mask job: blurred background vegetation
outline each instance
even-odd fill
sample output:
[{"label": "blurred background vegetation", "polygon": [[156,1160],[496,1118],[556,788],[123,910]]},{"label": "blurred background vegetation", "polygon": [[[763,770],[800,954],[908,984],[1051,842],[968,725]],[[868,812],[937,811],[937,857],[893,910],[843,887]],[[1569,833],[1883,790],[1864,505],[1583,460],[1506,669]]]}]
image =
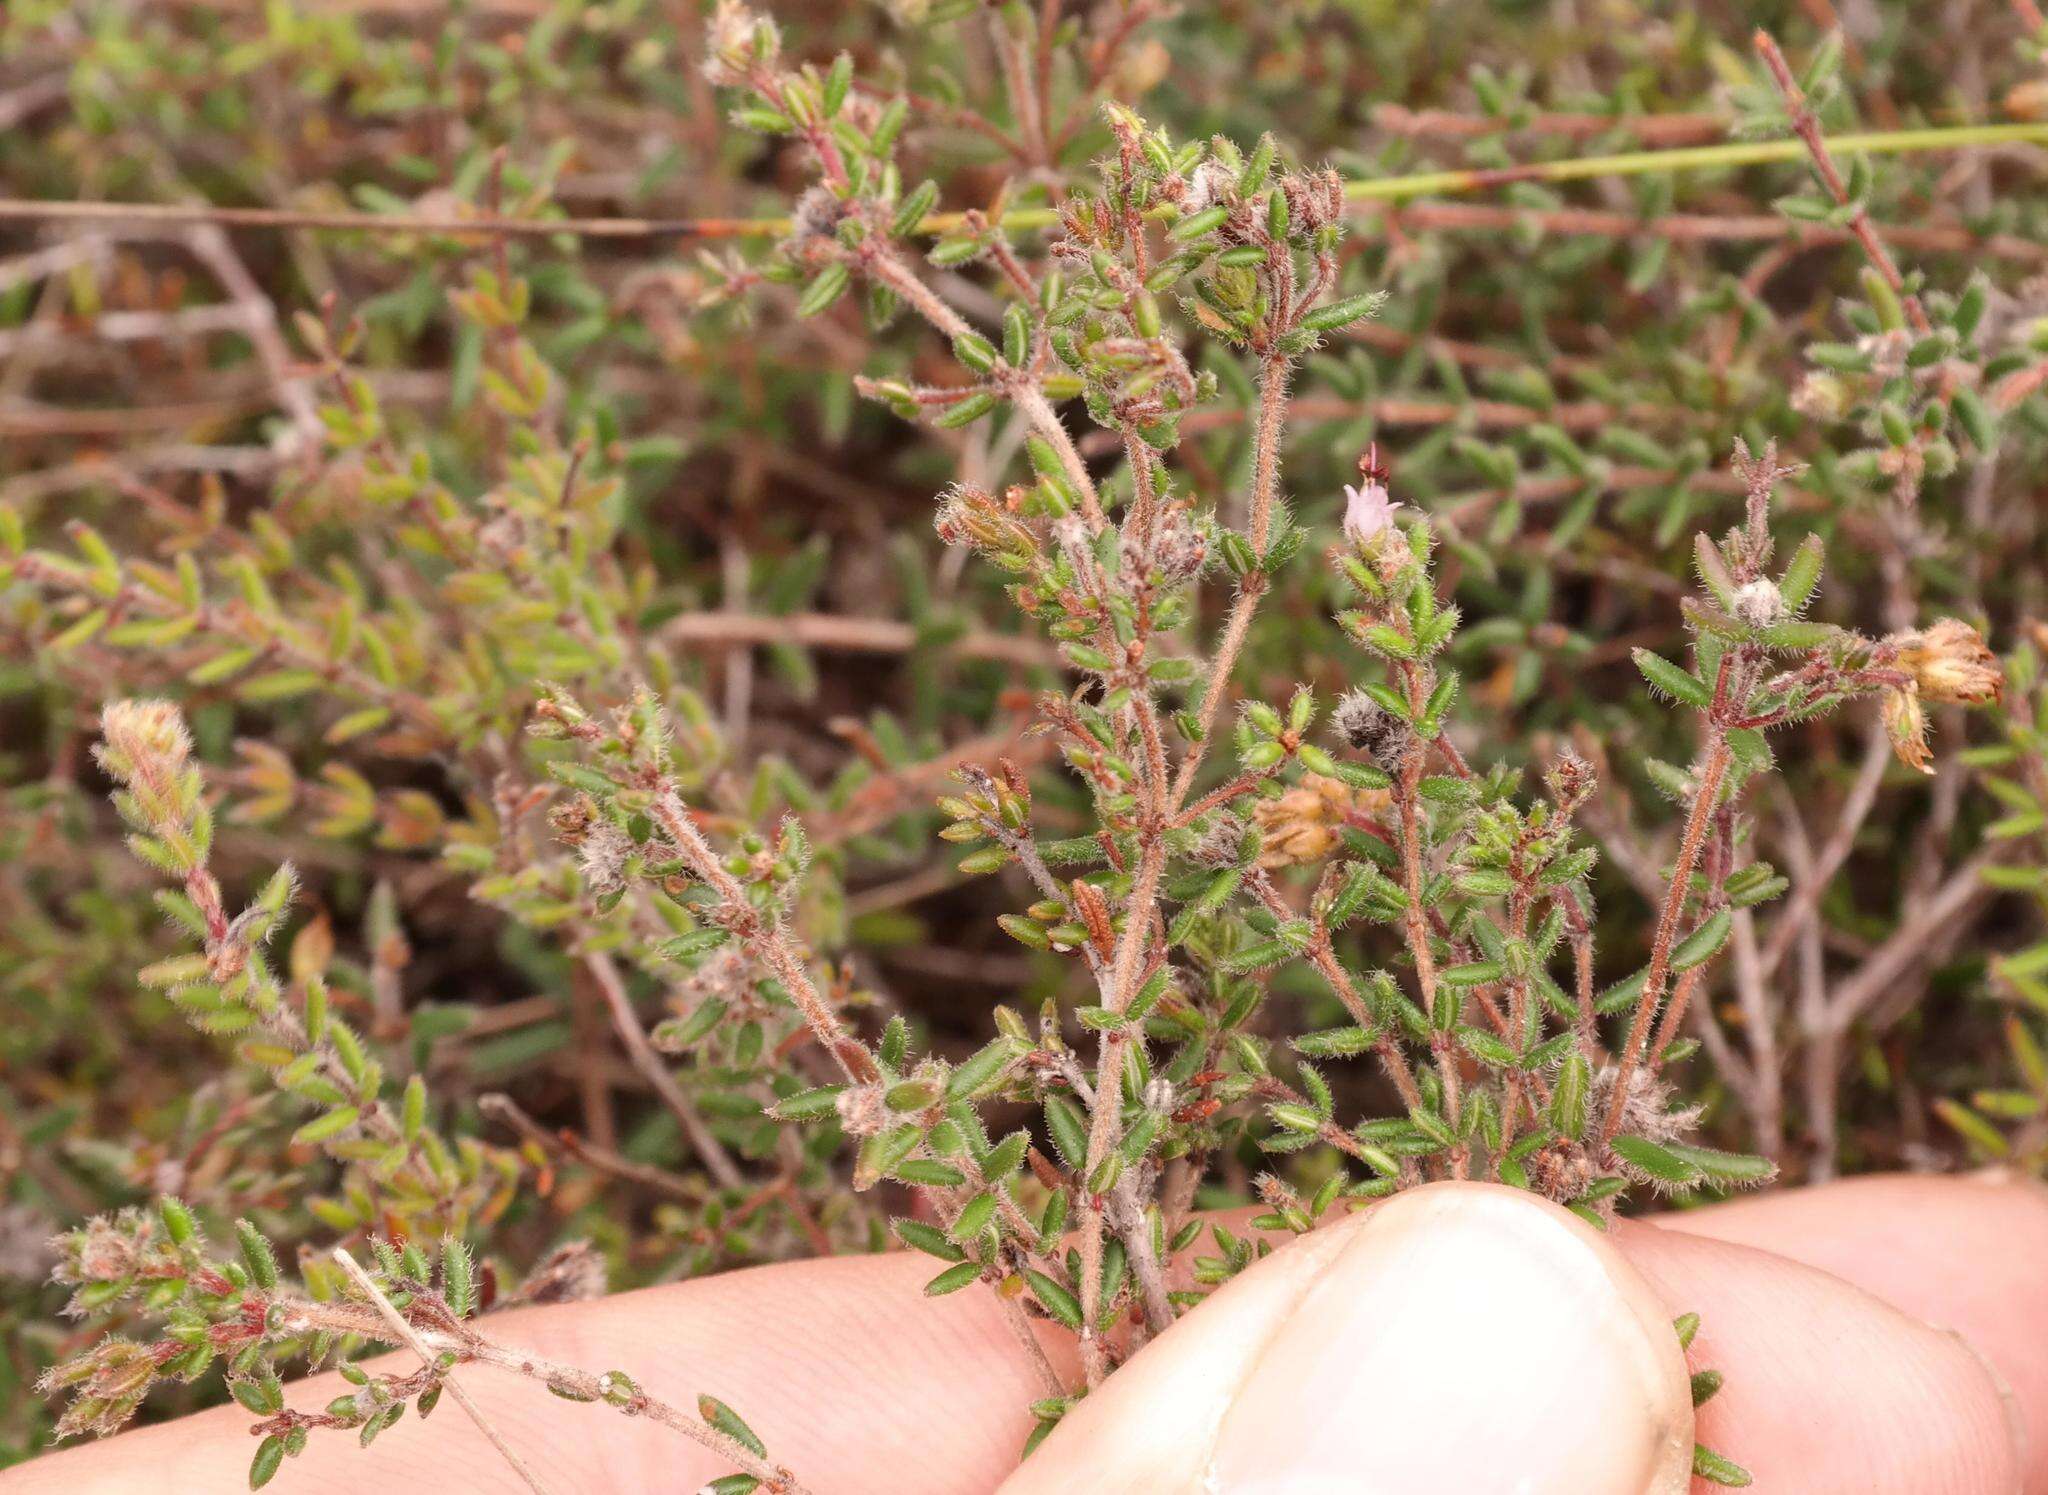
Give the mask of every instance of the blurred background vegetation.
[{"label": "blurred background vegetation", "polygon": [[[1999,452],[1930,478],[1904,531],[1867,469],[1884,437],[1840,400],[1808,349],[1854,342],[1861,256],[1840,223],[1773,204],[1810,188],[1802,164],[1611,172],[1568,183],[1506,180],[1360,208],[1348,246],[1388,311],[1315,361],[1297,405],[1289,498],[1327,536],[1366,442],[1392,455],[1395,495],[1437,521],[1465,617],[1460,737],[1475,758],[1529,765],[1568,741],[1603,765],[1601,889],[1610,920],[1645,913],[1671,827],[1655,760],[1686,761],[1682,720],[1647,701],[1630,650],[1678,651],[1693,532],[1732,524],[1741,500],[1721,461],[1738,435],[1805,463],[1781,526],[1830,541],[1819,616],[1878,634],[1946,613],[1972,619],[2017,666],[2004,721],[1942,719],[1932,777],[1896,766],[1870,713],[1845,713],[1774,739],[1784,778],[1748,808],[1791,891],[1751,923],[1700,1014],[1690,1076],[1712,1140],[1771,1153],[1789,1180],[2042,1150],[2047,1075],[2020,1013],[2045,1003],[2041,629],[2048,575],[2041,328],[2048,317],[2048,152],[2012,144],[1877,160],[1868,209],[1901,262],[1951,292],[1981,275]],[[607,480],[566,552],[625,616],[627,653],[702,693],[701,778],[729,817],[766,826],[794,805],[825,852],[811,937],[864,997],[968,1053],[998,1001],[1033,1009],[1070,971],[994,927],[1015,895],[957,872],[930,805],[960,756],[1046,758],[1022,733],[1029,687],[1059,682],[1058,661],[931,532],[932,495],[951,480],[999,474],[1019,437],[985,425],[928,438],[854,397],[852,378],[945,363],[915,327],[867,336],[855,300],[808,320],[774,287],[745,315],[713,294],[747,247],[662,233],[575,238],[39,219],[0,210],[0,496],[34,544],[71,553],[78,521],[138,562],[227,561],[312,596],[332,561],[380,574],[360,477],[312,461],[333,379],[293,318],[362,325],[350,358],[390,435],[458,497],[516,481],[517,421],[490,388],[492,326],[450,299],[484,265],[531,284],[521,333],[552,373],[547,417]],[[304,1240],[327,1165],[286,1139],[296,1119],[133,975],[179,946],[122,843],[86,748],[106,696],[177,688],[227,807],[215,864],[232,889],[291,857],[307,886],[284,959],[329,978],[398,1068],[424,1071],[465,1132],[520,1153],[542,1187],[502,1206],[497,1246],[516,1261],[583,1234],[632,1282],[814,1248],[797,1223],[672,1184],[697,1166],[587,977],[532,918],[482,903],[459,856],[490,824],[489,784],[318,703],[312,682],[198,673],[176,637],[115,635],[99,607],[0,577],[0,1461],[33,1451],[49,1415],[25,1387],[77,1334],[54,1315],[45,1238],[86,1214],[168,1190]],[[1068,122],[976,112],[1004,92],[980,4],[790,0],[774,9],[794,57],[853,57],[912,100],[908,155],[956,210],[1078,182],[1104,139],[1093,101],[1120,97],[1183,135],[1275,136],[1358,179],[1725,142],[1754,101],[1749,31],[1768,25],[1797,58],[1843,36],[1829,131],[2034,119],[2048,109],[2039,14],[2025,1],[1816,0],[1666,6],[1627,0],[1327,0],[1069,4],[1054,67]],[[694,0],[11,0],[0,23],[0,197],[463,217],[494,211],[667,221],[781,213],[804,171],[790,150],[728,129],[700,71],[702,14]],[[384,612],[390,643],[412,656],[469,648],[478,741],[518,719],[536,677],[578,668],[562,621],[476,582],[440,601],[498,621],[468,636],[433,612]],[[1341,691],[1353,666],[1314,582],[1271,600],[1245,669],[1260,688]],[[1240,399],[1189,421],[1188,470],[1217,493],[1249,460]],[[759,1100],[709,1081],[693,1093],[728,1146],[757,1146]],[[844,1247],[872,1222],[826,1214],[822,1231]],[[1611,981],[1642,956],[1610,935]],[[476,1108],[501,1092],[533,1126]],[[1049,824],[1065,791],[1039,773]]]}]

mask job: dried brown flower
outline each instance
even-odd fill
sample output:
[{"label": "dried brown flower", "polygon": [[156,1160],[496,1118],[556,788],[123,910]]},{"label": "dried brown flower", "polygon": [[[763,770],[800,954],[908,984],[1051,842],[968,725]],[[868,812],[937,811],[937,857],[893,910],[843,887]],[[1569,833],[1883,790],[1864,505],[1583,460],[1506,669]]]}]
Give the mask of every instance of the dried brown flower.
[{"label": "dried brown flower", "polygon": [[1886,691],[1882,704],[1882,719],[1896,756],[1908,766],[1924,774],[1932,774],[1934,770],[1927,742],[1927,723],[1917,690],[1909,689]]},{"label": "dried brown flower", "polygon": [[2004,667],[1974,628],[1956,619],[1945,617],[1926,629],[1894,635],[1887,641],[1895,647],[1897,667],[1912,677],[1918,693],[1931,702],[1981,706],[1999,701],[2004,689]]},{"label": "dried brown flower", "polygon": [[1263,835],[1259,865],[1274,868],[1319,860],[1337,846],[1339,830],[1351,814],[1377,809],[1389,801],[1386,791],[1354,791],[1339,780],[1321,775],[1306,775],[1299,784],[1278,797],[1257,802],[1251,812]]}]

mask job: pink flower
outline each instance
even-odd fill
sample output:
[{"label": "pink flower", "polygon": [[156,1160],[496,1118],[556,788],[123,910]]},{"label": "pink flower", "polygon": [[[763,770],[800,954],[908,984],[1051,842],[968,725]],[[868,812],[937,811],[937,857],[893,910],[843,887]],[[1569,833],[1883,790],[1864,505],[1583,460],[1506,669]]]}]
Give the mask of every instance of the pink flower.
[{"label": "pink flower", "polygon": [[1356,543],[1365,543],[1392,528],[1396,514],[1407,506],[1391,502],[1384,483],[1368,476],[1362,486],[1345,485],[1347,504],[1342,523],[1345,534]]}]

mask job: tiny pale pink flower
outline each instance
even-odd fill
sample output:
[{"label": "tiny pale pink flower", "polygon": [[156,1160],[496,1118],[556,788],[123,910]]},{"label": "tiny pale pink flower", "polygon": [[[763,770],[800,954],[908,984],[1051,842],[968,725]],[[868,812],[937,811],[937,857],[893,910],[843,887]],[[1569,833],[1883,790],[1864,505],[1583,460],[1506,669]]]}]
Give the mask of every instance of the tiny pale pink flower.
[{"label": "tiny pale pink flower", "polygon": [[1345,485],[1347,504],[1343,520],[1345,534],[1356,543],[1365,543],[1392,528],[1395,518],[1406,506],[1390,501],[1388,491],[1383,483],[1369,478],[1360,486]]}]

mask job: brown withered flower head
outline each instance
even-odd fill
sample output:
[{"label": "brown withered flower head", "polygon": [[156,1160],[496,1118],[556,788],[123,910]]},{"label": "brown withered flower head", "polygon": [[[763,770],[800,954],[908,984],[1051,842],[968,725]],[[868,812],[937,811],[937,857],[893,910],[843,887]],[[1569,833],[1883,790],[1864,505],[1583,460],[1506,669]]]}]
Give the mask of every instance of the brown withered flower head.
[{"label": "brown withered flower head", "polygon": [[1911,676],[1918,693],[1928,701],[1967,705],[1995,704],[2002,696],[2004,681],[2003,667],[1976,629],[1956,619],[1945,617],[1926,629],[1891,636],[1898,668]]},{"label": "brown withered flower head", "polygon": [[518,1287],[504,1295],[501,1306],[530,1305],[587,1301],[603,1296],[608,1287],[605,1257],[587,1241],[578,1240],[566,1243],[553,1251],[534,1267]]},{"label": "brown withered flower head", "polygon": [[1993,704],[2001,699],[2005,682],[2002,664],[1975,629],[1957,619],[1945,618],[1927,628],[1893,635],[1885,641],[1895,650],[1894,666],[1910,679],[1905,686],[1887,691],[1882,702],[1882,718],[1898,759],[1923,774],[1934,772],[1927,739],[1926,701],[1971,706]]},{"label": "brown withered flower head", "polygon": [[1901,762],[1923,774],[1932,774],[1934,770],[1927,740],[1927,722],[1917,689],[1888,690],[1881,701],[1882,720],[1895,753]]},{"label": "brown withered flower head", "polygon": [[1594,766],[1572,746],[1567,745],[1557,755],[1545,773],[1545,782],[1558,809],[1567,814],[1572,813],[1590,797],[1598,783],[1598,773]]},{"label": "brown withered flower head", "polygon": [[1389,798],[1385,790],[1354,791],[1337,779],[1311,774],[1277,798],[1258,801],[1251,813],[1262,834],[1261,867],[1275,868],[1320,860],[1337,846],[1341,827],[1353,812],[1369,812],[1383,806]]}]

